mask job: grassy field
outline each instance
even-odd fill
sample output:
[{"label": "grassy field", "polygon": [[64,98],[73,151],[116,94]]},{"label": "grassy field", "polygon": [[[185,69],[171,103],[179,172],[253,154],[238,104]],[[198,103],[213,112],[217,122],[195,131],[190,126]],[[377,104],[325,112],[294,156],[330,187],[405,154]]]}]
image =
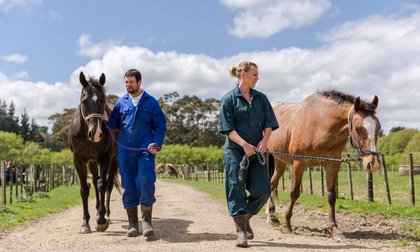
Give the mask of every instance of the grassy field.
[{"label": "grassy field", "polygon": [[[397,204],[390,205],[376,202],[367,202],[364,200],[352,200],[341,198],[339,198],[336,203],[337,210],[363,214],[368,215],[375,215],[380,214],[387,217],[392,217],[404,219],[408,218],[416,221],[420,221],[420,207],[418,206],[413,207],[406,204],[401,205]],[[170,182],[184,184],[192,187],[207,194],[214,199],[221,202],[225,202],[226,198],[225,197],[224,184],[216,182],[203,182],[191,180],[187,180],[163,178],[162,180]],[[300,205],[309,210],[320,209],[320,205],[323,212],[328,212],[328,205],[325,197],[318,195],[311,195],[305,192],[300,197],[298,201]],[[401,229],[407,231],[415,237],[420,237],[420,226],[412,225],[408,225],[401,227]],[[289,202],[289,191],[279,191],[277,203],[282,204]],[[283,219],[283,216],[279,216],[280,219]]]},{"label": "grassy field", "polygon": [[[61,186],[46,193],[36,193],[32,198],[24,197],[19,199],[13,198],[13,204],[8,204],[5,206],[0,204],[0,231],[9,228],[16,226],[30,220],[34,220],[52,213],[58,212],[82,203],[80,195],[80,185],[74,185],[72,186]],[[89,195],[94,196],[94,192]]]},{"label": "grassy field", "polygon": [[[401,206],[412,206],[411,202],[410,179],[408,176],[400,176],[397,171],[388,171],[388,180],[392,205]],[[352,169],[352,178],[353,200],[368,201],[367,180],[366,172]],[[382,172],[373,173],[373,186],[374,202],[388,204],[387,193],[385,184],[384,175]],[[351,199],[349,176],[347,168],[342,168],[339,173],[338,184],[338,198]],[[315,195],[322,195],[321,177],[320,168],[312,168],[311,177],[312,175],[312,193]],[[415,194],[416,205],[420,207],[420,175],[414,176]],[[309,170],[306,170],[302,181],[302,188],[304,193],[311,194],[309,175]],[[291,181],[289,172],[286,170],[284,178],[284,191],[288,192],[290,191]],[[220,182],[223,181],[223,173],[219,172],[217,173],[211,172],[210,177],[211,181],[216,180]],[[200,172],[196,177],[194,173],[190,175],[193,180],[198,176],[198,180],[207,181],[208,177],[207,172]],[[280,180],[278,190],[283,192],[283,185],[282,180]],[[324,194],[326,194],[326,190],[325,171],[324,174]]]}]

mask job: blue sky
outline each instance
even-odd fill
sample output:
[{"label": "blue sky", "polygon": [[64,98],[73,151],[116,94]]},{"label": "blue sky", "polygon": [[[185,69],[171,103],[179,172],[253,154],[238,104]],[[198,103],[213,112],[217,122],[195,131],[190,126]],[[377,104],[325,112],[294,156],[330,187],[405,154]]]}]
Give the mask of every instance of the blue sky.
[{"label": "blue sky", "polygon": [[126,69],[134,67],[140,69],[144,78],[143,87],[156,97],[177,90],[181,95],[192,94],[205,98],[210,97],[219,98],[234,86],[235,80],[229,78],[228,67],[244,60],[251,60],[259,64],[260,78],[256,88],[266,93],[272,101],[298,102],[311,93],[321,89],[334,88],[370,100],[377,94],[379,98],[378,116],[385,131],[395,126],[419,128],[420,124],[420,29],[420,3],[416,1],[355,0],[351,1],[305,0],[164,0],[145,1],[77,0],[69,1],[34,0],[0,0],[0,99],[9,104],[13,99],[19,115],[26,108],[30,116],[36,119],[39,124],[47,126],[48,116],[78,104],[80,85],[77,77],[82,70],[88,75],[99,76],[103,71],[107,77],[106,85],[109,93],[121,95],[125,92],[122,77]]}]

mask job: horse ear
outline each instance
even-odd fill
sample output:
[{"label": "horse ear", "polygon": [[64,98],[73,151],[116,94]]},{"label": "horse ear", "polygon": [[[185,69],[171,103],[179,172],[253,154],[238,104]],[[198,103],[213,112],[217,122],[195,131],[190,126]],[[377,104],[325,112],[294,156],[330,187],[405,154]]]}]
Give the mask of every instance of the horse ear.
[{"label": "horse ear", "polygon": [[85,76],[82,71],[80,73],[79,80],[83,87],[85,87],[89,84],[88,83]]},{"label": "horse ear", "polygon": [[378,100],[379,100],[377,96],[375,95],[371,103],[373,105],[373,109],[376,109],[378,105]]},{"label": "horse ear", "polygon": [[105,73],[102,73],[99,79],[99,83],[103,86],[105,84],[106,78],[104,74]]},{"label": "horse ear", "polygon": [[354,108],[356,112],[359,111],[362,106],[360,97],[357,97],[355,100],[354,104]]}]

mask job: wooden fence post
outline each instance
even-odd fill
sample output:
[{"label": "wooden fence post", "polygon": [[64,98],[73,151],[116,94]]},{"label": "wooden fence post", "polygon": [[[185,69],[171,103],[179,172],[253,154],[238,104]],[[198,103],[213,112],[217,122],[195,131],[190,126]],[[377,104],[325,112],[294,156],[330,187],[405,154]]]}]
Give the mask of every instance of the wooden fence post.
[{"label": "wooden fence post", "polygon": [[1,160],[0,169],[0,176],[2,184],[2,204],[5,205],[6,205],[6,185],[5,180],[6,182],[5,176],[5,172],[6,164],[4,160]]},{"label": "wooden fence post", "polygon": [[9,160],[9,190],[10,190],[9,194],[10,198],[9,197],[9,202],[11,205],[13,201],[12,197],[13,199],[13,177],[12,164]]},{"label": "wooden fence post", "polygon": [[312,176],[312,167],[310,167],[308,168],[309,174],[310,188],[310,194],[313,195],[313,191]]},{"label": "wooden fence post", "polygon": [[324,170],[322,166],[320,166],[320,170],[321,182],[321,193],[323,197],[324,195]]},{"label": "wooden fence post", "polygon": [[411,202],[411,203],[414,207],[415,203],[415,195],[414,180],[413,163],[413,154],[409,154],[409,170],[410,184],[411,198],[410,196]]},{"label": "wooden fence post", "polygon": [[[353,188],[352,183],[352,174],[350,162],[347,162],[348,174],[349,184],[350,196],[351,200],[354,200]],[[350,159],[350,154],[347,154],[347,158]]]},{"label": "wooden fence post", "polygon": [[387,196],[388,204],[391,205],[391,200],[389,184],[387,172],[387,170],[384,154],[382,154],[381,157],[382,161],[382,165],[384,177],[385,187],[386,185]]}]

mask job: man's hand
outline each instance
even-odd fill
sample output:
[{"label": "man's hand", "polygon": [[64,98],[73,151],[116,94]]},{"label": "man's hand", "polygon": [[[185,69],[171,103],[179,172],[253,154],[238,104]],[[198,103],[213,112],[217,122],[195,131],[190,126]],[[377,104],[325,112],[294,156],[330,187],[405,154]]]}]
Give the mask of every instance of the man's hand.
[{"label": "man's hand", "polygon": [[152,154],[156,154],[159,150],[160,152],[160,148],[158,144],[154,143],[150,143],[148,147],[148,151]]}]

